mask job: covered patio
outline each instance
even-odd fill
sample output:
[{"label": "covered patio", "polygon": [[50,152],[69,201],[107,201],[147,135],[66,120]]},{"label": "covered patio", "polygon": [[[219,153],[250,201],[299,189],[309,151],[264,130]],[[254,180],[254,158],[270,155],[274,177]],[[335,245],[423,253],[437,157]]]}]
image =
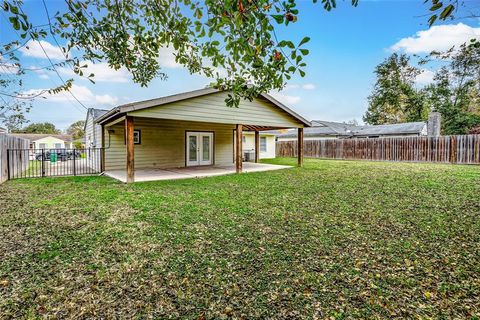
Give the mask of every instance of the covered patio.
[{"label": "covered patio", "polygon": [[[250,101],[243,99],[237,108],[231,108],[224,105],[229,93],[213,89],[207,88],[176,95],[133,103],[114,108],[96,120],[102,127],[102,145],[105,146],[102,167],[105,174],[126,183],[141,181],[164,180],[203,177],[245,172],[267,171],[288,168],[288,166],[279,166],[259,163],[260,141],[260,131],[293,128],[298,129],[298,166],[303,165],[303,127],[310,126],[309,122],[266,93]],[[245,131],[254,132],[254,163],[244,162],[243,135]]]},{"label": "covered patio", "polygon": [[[198,178],[232,174],[237,173],[235,164],[228,166],[208,166],[192,167],[170,168],[166,169],[152,168],[135,169],[135,181],[138,182],[165,180],[174,180],[192,178]],[[291,168],[291,166],[256,163],[244,162],[243,165],[243,172],[257,172],[277,170]],[[111,170],[104,173],[105,175],[123,182],[127,182],[127,174],[125,170]]]}]

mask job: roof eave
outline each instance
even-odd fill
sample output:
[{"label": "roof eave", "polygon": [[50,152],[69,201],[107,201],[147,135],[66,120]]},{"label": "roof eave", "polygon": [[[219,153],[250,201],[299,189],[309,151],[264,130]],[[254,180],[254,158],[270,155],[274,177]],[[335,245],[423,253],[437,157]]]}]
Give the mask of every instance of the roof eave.
[{"label": "roof eave", "polygon": [[[162,105],[179,101],[194,98],[222,91],[211,87],[198,90],[182,93],[160,98],[136,102],[118,106],[112,109],[97,119],[93,119],[99,124],[103,124],[116,115]],[[268,94],[265,93],[260,95],[269,101],[302,123],[306,127],[311,127],[311,123],[307,120],[280,102]],[[142,104],[146,105],[139,107]]]}]

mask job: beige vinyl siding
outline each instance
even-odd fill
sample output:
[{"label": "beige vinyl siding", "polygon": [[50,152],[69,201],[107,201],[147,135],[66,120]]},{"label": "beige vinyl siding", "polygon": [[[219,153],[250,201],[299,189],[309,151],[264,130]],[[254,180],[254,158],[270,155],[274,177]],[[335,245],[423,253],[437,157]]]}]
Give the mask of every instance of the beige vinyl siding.
[{"label": "beige vinyl siding", "polygon": [[[134,145],[135,151],[135,168],[164,168],[185,167],[185,131],[199,131],[214,132],[214,165],[231,165],[233,161],[233,132],[234,126],[226,124],[207,123],[141,118],[134,118],[134,130],[141,130],[141,144]],[[126,150],[124,136],[124,123],[119,123],[107,128],[115,131],[110,134],[110,146],[108,146],[109,142],[109,135],[108,130],[105,130],[105,140],[106,146],[105,155],[106,159],[105,164],[107,170],[126,169]]]},{"label": "beige vinyl siding", "polygon": [[[275,136],[270,134],[264,134],[260,133],[260,137],[265,137],[267,145],[266,144],[267,150],[265,151],[260,151],[260,159],[264,159],[275,158],[276,145]],[[245,140],[244,141],[243,146],[242,146],[244,151],[254,151],[255,149],[255,135],[252,131],[252,133],[244,133]]]},{"label": "beige vinyl siding", "polygon": [[86,124],[85,131],[85,146],[88,148],[92,147],[94,139],[94,134],[93,129],[94,125],[90,110],[87,114]]},{"label": "beige vinyl siding", "polygon": [[101,125],[95,124],[93,118],[89,112],[87,116],[86,123],[85,139],[86,147],[89,148],[93,147],[98,148],[102,147],[101,144],[102,143],[101,138]]},{"label": "beige vinyl siding", "polygon": [[294,127],[303,127],[302,123],[264,98],[259,98],[252,101],[242,100],[238,108],[225,106],[225,100],[228,94],[224,92],[216,93],[179,101],[164,105],[136,111],[129,112],[128,115],[141,117],[182,120],[189,121],[197,121],[213,123],[219,123],[269,126],[285,128]]}]

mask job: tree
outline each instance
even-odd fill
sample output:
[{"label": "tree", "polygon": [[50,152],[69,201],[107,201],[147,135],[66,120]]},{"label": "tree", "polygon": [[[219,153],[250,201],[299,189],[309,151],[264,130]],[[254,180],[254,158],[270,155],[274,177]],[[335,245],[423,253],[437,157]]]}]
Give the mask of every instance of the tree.
[{"label": "tree", "polygon": [[421,63],[428,63],[432,61],[437,64],[442,61],[446,64],[437,71],[434,78],[434,83],[426,88],[425,91],[431,109],[442,113],[442,132],[445,134],[463,134],[467,133],[474,127],[480,125],[480,42],[473,40],[471,43],[462,45],[458,48],[452,48],[444,52],[433,52]]},{"label": "tree", "polygon": [[67,134],[71,135],[74,141],[75,140],[84,137],[85,133],[84,129],[85,123],[85,121],[83,120],[79,120],[70,125],[67,130]]},{"label": "tree", "polygon": [[59,134],[62,132],[56,128],[54,124],[46,122],[43,123],[33,123],[22,129],[14,132],[21,133],[25,133],[44,134]]},{"label": "tree", "polygon": [[[124,67],[130,71],[134,81],[145,87],[155,76],[166,80],[167,76],[161,69],[158,60],[161,51],[169,48],[174,51],[176,62],[184,66],[191,72],[215,78],[214,87],[230,90],[234,92],[227,101],[227,105],[236,105],[241,97],[250,99],[262,92],[281,88],[294,74],[305,75],[303,58],[310,52],[304,46],[310,40],[307,36],[296,42],[278,39],[274,27],[280,25],[289,26],[297,21],[298,11],[295,1],[239,0],[209,0],[198,2],[187,0],[169,1],[147,0],[65,0],[65,10],[52,15],[44,1],[45,14],[49,22],[47,26],[34,26],[23,10],[23,2],[14,0],[3,0],[3,11],[21,38],[8,44],[0,54],[15,59],[17,48],[28,45],[28,41],[38,41],[51,36],[58,46],[64,42],[65,65],[73,69],[76,74],[94,80],[94,74],[84,74],[85,62],[107,61],[113,69]],[[330,10],[335,7],[335,0],[322,0],[323,8]],[[59,88],[68,90],[72,83],[65,80],[65,85]],[[357,5],[358,0],[352,0],[352,5]],[[52,63],[52,69],[58,66]]]},{"label": "tree", "polygon": [[363,119],[366,123],[374,125],[379,124],[386,124],[425,120],[428,115],[428,106],[425,102],[425,98],[423,93],[415,88],[415,79],[421,72],[418,68],[411,66],[409,62],[410,58],[404,54],[394,53],[375,68],[375,72],[377,79],[372,93],[368,98],[369,105]]},{"label": "tree", "polygon": [[14,114],[7,115],[3,121],[3,123],[9,132],[17,132],[21,130],[22,126],[29,122],[22,113],[14,113]]},{"label": "tree", "polygon": [[[213,87],[231,90],[232,94],[226,101],[229,106],[237,105],[241,97],[251,99],[261,93],[283,88],[286,81],[296,74],[304,77],[306,64],[303,59],[310,51],[303,46],[310,40],[307,36],[296,42],[278,38],[276,31],[280,25],[290,26],[300,18],[295,0],[208,0],[196,2],[189,0],[168,1],[148,0],[65,0],[66,5],[63,11],[51,15],[45,0],[42,0],[48,25],[33,25],[23,9],[23,0],[2,0],[2,10],[19,38],[2,46],[0,55],[15,63],[17,67],[23,69],[16,54],[19,48],[26,46],[32,41],[38,42],[48,37],[53,39],[57,45],[63,48],[65,60],[57,63],[50,62],[49,69],[53,70],[58,66],[70,67],[78,76],[84,76],[93,81],[94,74],[84,74],[86,62],[106,61],[114,70],[124,67],[131,72],[134,81],[145,87],[155,76],[166,80],[167,76],[161,69],[158,62],[159,53],[166,48],[173,48],[177,62],[187,68],[191,73],[202,74],[215,79]],[[454,9],[463,5],[456,0],[446,0],[445,4],[436,0],[431,0],[431,25],[438,19],[444,20],[452,16]],[[71,88],[72,79],[62,80],[62,85],[48,91],[54,93]],[[329,11],[336,7],[336,0],[321,0],[324,10]],[[359,0],[351,0],[352,6],[357,6]]]},{"label": "tree", "polygon": [[[23,87],[23,83],[20,70],[12,65],[9,66],[1,65],[2,59],[0,55],[0,65],[2,72],[0,72],[0,121],[9,131],[21,129],[20,128],[29,121],[25,118],[24,114],[30,111],[32,104],[32,99],[28,97],[20,97],[15,94]],[[3,92],[9,92],[13,94],[1,94]]]},{"label": "tree", "polygon": [[434,24],[436,21],[440,20],[444,21],[448,19],[463,18],[479,18],[480,16],[479,8],[473,5],[465,14],[460,10],[466,7],[465,1],[459,0],[448,0],[444,1],[436,0],[425,0],[424,3],[431,3],[429,19],[428,20],[430,26]]}]

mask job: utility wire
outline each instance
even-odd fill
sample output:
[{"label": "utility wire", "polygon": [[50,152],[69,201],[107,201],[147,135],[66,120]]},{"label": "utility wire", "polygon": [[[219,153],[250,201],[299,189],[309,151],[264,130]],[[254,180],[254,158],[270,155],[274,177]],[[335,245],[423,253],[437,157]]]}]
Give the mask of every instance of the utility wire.
[{"label": "utility wire", "polygon": [[[48,55],[41,42],[37,39],[35,39],[40,46],[44,54],[45,55],[54,71],[65,87],[65,91],[66,89],[74,99],[86,110],[88,110],[88,108],[75,96],[67,86],[67,85],[59,73],[51,59]],[[20,11],[24,14],[23,10],[20,6]]]}]

